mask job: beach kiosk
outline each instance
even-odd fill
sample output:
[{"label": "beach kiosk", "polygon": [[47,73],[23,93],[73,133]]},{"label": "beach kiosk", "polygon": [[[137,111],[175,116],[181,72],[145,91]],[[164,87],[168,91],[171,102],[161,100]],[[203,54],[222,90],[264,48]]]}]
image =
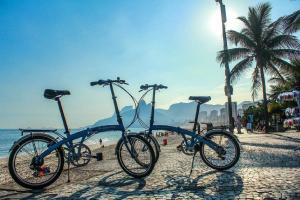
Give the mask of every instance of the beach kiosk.
[{"label": "beach kiosk", "polygon": [[278,95],[278,99],[280,102],[284,102],[293,101],[297,102],[297,106],[295,107],[290,107],[285,109],[285,114],[287,117],[288,118],[284,120],[284,127],[287,128],[296,128],[299,132],[300,130],[300,111],[299,113],[300,107],[300,91],[296,90],[292,90],[294,91],[286,92],[282,93]]}]

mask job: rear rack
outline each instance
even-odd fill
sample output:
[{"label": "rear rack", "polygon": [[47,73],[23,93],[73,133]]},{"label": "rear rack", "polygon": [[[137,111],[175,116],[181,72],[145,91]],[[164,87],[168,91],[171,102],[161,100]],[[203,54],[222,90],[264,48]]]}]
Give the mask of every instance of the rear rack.
[{"label": "rear rack", "polygon": [[56,133],[57,129],[19,129],[21,132],[22,137],[23,135],[23,133],[30,133],[45,132],[49,132]]},{"label": "rear rack", "polygon": [[22,132],[52,132],[57,131],[57,129],[18,129]]}]

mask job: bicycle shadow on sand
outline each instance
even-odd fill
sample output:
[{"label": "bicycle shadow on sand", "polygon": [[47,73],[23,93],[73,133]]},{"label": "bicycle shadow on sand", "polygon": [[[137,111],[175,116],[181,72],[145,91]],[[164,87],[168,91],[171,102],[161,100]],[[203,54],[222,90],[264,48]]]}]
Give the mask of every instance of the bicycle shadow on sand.
[{"label": "bicycle shadow on sand", "polygon": [[204,173],[196,177],[192,178],[185,176],[167,175],[165,178],[168,188],[172,188],[172,199],[176,199],[176,198],[181,196],[180,193],[185,192],[192,193],[198,197],[212,198],[215,197],[222,199],[225,195],[227,199],[232,199],[242,193],[244,187],[242,178],[238,174],[234,172],[228,171],[219,172],[219,171],[212,170]]},{"label": "bicycle shadow on sand", "polygon": [[155,195],[171,196],[171,199],[175,199],[180,196],[182,192],[192,193],[195,197],[221,197],[225,195],[229,198],[237,196],[243,191],[243,182],[241,177],[234,172],[227,172],[209,171],[194,178],[191,178],[187,176],[179,176],[170,170],[168,175],[164,177],[161,177],[164,184],[152,187],[150,184],[149,188],[145,179],[137,179],[129,177],[124,177],[124,173],[122,171],[107,175],[100,180],[96,186],[90,186],[72,194],[71,196],[64,198],[67,199],[71,198],[92,199],[97,199],[109,196],[119,200],[127,198],[131,196],[139,197],[152,197]]},{"label": "bicycle shadow on sand", "polygon": [[21,199],[57,199],[55,198],[64,199],[96,199],[108,197],[121,200],[132,196],[139,197],[152,197],[156,195],[170,196],[172,200],[180,196],[184,191],[192,194],[196,197],[221,197],[225,195],[229,198],[237,196],[243,191],[243,182],[240,176],[234,172],[227,172],[209,171],[193,178],[186,176],[182,176],[171,170],[164,171],[162,172],[169,174],[161,177],[161,184],[156,186],[147,185],[146,179],[137,179],[127,176],[121,171],[120,171],[103,176],[100,180],[95,183],[79,184],[84,187],[72,193],[66,197],[61,197],[60,193],[49,190],[37,191],[27,191],[26,194],[19,193],[7,196],[3,196],[0,198],[12,198],[10,197]]}]

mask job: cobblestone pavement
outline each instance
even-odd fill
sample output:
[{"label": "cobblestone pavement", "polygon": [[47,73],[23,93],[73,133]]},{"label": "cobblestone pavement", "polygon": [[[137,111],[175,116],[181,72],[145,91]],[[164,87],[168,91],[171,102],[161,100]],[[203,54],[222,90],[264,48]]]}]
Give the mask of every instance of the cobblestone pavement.
[{"label": "cobblestone pavement", "polygon": [[[225,172],[218,172],[211,169],[204,164],[199,157],[196,160],[196,165],[190,177],[189,173],[191,165],[191,157],[185,155],[175,150],[176,145],[178,142],[162,147],[161,157],[154,170],[150,176],[143,180],[134,179],[128,176],[120,170],[115,159],[111,159],[98,163],[91,163],[90,166],[99,165],[98,169],[90,167],[90,171],[85,180],[76,180],[76,176],[71,183],[66,183],[65,176],[61,177],[59,181],[53,186],[44,191],[30,191],[18,187],[14,184],[9,184],[5,186],[0,186],[0,199],[18,198],[57,199],[169,199],[263,199],[267,200],[300,199],[300,151],[294,151],[294,149],[300,146],[300,133],[277,133],[275,134],[246,134],[239,136],[242,147],[241,158],[237,165],[233,168]],[[89,167],[78,169],[80,173],[86,173]],[[74,170],[70,173],[77,174]],[[172,143],[172,136],[169,141]]]}]

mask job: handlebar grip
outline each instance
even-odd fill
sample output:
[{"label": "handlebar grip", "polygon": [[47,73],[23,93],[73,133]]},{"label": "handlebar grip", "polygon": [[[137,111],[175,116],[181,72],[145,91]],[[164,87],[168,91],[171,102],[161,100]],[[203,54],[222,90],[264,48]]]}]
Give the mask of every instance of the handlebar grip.
[{"label": "handlebar grip", "polygon": [[147,84],[145,85],[141,85],[140,88],[142,90],[147,90],[149,87]]},{"label": "handlebar grip", "polygon": [[94,82],[90,82],[90,86],[94,86],[100,83],[98,82],[100,81],[92,81]]},{"label": "handlebar grip", "polygon": [[156,87],[159,89],[167,89],[168,87],[161,84]]}]

